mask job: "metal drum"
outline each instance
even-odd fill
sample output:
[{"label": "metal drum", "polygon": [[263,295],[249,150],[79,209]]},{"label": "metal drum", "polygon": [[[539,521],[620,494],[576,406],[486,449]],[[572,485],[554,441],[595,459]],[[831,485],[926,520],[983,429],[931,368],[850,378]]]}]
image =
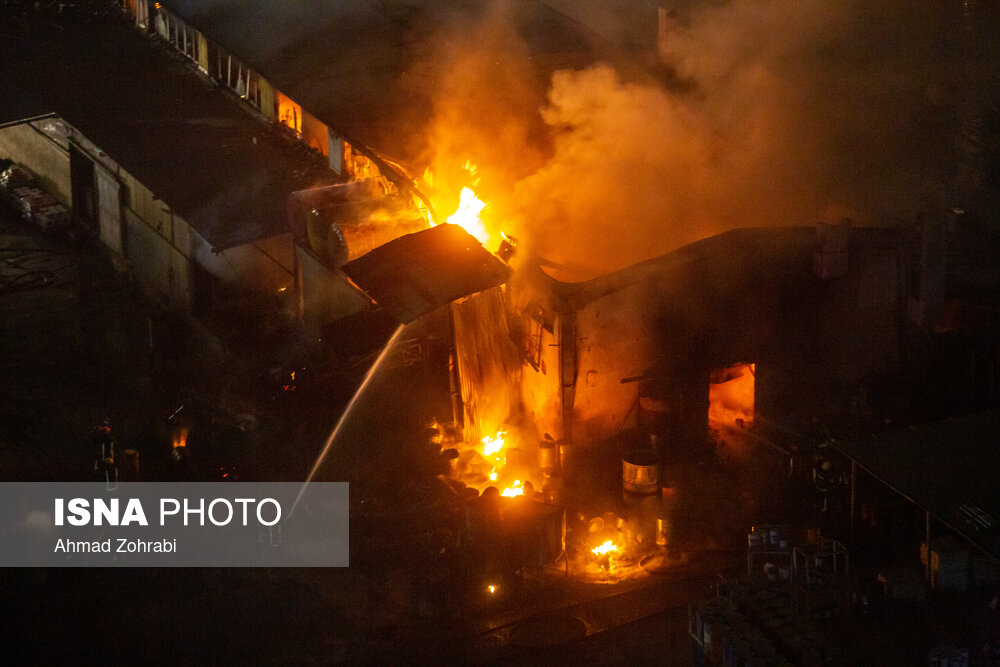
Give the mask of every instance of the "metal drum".
[{"label": "metal drum", "polygon": [[440,455],[444,463],[447,476],[453,479],[457,479],[458,475],[460,455],[457,449],[453,448],[449,448],[442,451]]},{"label": "metal drum", "polygon": [[660,460],[654,451],[640,450],[625,455],[622,460],[622,480],[624,490],[636,494],[660,494],[659,474]]},{"label": "metal drum", "polygon": [[555,472],[558,468],[559,463],[558,458],[559,453],[555,442],[543,441],[539,443],[538,458],[538,466],[546,473],[551,474]]}]

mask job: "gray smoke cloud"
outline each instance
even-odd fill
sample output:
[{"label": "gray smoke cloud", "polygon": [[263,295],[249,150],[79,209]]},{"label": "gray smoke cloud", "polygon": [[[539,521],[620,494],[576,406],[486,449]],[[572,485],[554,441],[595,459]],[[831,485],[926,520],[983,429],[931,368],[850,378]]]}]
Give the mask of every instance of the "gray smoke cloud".
[{"label": "gray smoke cloud", "polygon": [[[566,276],[585,277],[620,268],[734,227],[812,224],[850,217],[858,224],[885,224],[892,220],[911,220],[918,211],[955,204],[964,130],[980,116],[997,84],[995,10],[972,3],[830,2],[822,0],[735,0],[680,8],[669,26],[663,49],[665,72],[637,75],[604,63],[553,73],[546,100],[537,113],[546,128],[547,160],[536,169],[538,148],[528,132],[506,130],[530,126],[531,121],[487,113],[491,123],[480,131],[455,131],[456,123],[475,121],[466,114],[449,115],[448,137],[477,135],[480,162],[509,165],[513,154],[532,155],[532,171],[510,181],[492,200],[492,215],[537,253],[572,268]],[[456,70],[450,80],[489,80],[476,74],[477,61],[495,69],[498,59],[486,40]],[[452,98],[483,99],[461,86],[447,86]],[[490,142],[505,131],[514,141]],[[489,30],[496,35],[501,24],[493,19]],[[495,42],[509,48],[510,40]]]}]

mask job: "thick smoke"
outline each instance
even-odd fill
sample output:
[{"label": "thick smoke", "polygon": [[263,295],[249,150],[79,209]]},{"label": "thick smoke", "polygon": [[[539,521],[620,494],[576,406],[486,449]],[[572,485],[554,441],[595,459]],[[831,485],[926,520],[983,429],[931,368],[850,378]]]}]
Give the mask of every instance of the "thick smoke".
[{"label": "thick smoke", "polygon": [[[548,156],[546,131],[537,113],[545,98],[546,80],[538,76],[526,43],[520,38],[517,28],[520,18],[517,5],[505,2],[494,2],[488,5],[484,14],[454,14],[430,41],[433,45],[429,58],[416,64],[422,79],[428,81],[433,101],[432,119],[426,131],[427,150],[422,159],[433,171],[429,193],[442,218],[456,208],[461,188],[477,181],[476,192],[490,202],[492,211],[516,181],[544,165]],[[467,161],[475,166],[475,176],[466,168]]]},{"label": "thick smoke", "polygon": [[[982,56],[985,18],[966,11],[968,3],[857,2],[831,3],[824,0],[736,0],[683,9],[672,19],[662,51],[663,71],[639,77],[622,75],[608,63],[555,72],[539,116],[545,127],[548,159],[535,171],[540,146],[525,129],[540,118],[518,120],[508,113],[529,85],[511,85],[518,68],[508,67],[501,78],[486,76],[480,67],[518,61],[514,38],[483,40],[454,71],[451,82],[473,81],[503,90],[502,103],[485,116],[489,123],[475,130],[475,113],[446,114],[436,136],[466,141],[473,136],[481,165],[512,165],[524,154],[534,170],[492,194],[493,216],[540,255],[574,269],[564,274],[582,277],[616,269],[727,229],[752,226],[813,224],[849,216],[859,225],[911,219],[919,211],[953,204],[962,128],[975,118],[996,75],[995,59]],[[456,110],[455,99],[484,99],[475,88],[451,85],[439,110]],[[497,35],[501,21],[490,21],[490,34]]]}]

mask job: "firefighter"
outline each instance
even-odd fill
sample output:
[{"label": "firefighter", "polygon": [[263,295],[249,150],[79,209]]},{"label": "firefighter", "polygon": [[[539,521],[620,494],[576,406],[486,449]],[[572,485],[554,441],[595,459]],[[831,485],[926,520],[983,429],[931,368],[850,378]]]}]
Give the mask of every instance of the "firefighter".
[{"label": "firefighter", "polygon": [[94,430],[92,436],[92,446],[95,457],[94,464],[94,472],[108,484],[109,488],[116,485],[118,477],[115,456],[115,441],[111,429],[110,420],[106,418]]}]

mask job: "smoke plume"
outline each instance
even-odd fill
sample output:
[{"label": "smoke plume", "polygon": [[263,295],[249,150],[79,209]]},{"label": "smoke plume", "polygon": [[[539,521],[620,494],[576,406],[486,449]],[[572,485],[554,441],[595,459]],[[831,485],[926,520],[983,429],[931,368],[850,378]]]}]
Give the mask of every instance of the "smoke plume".
[{"label": "smoke plume", "polygon": [[[463,145],[472,147],[482,170],[492,166],[498,174],[487,197],[493,222],[520,237],[534,252],[574,270],[565,273],[580,278],[624,267],[718,232],[737,227],[813,224],[849,216],[858,224],[881,224],[892,219],[908,220],[927,207],[953,205],[963,128],[975,119],[996,82],[996,58],[983,58],[994,20],[973,3],[829,2],[822,0],[736,0],[681,8],[668,23],[660,71],[624,74],[607,62],[554,72],[544,102],[536,106],[530,50],[500,15],[491,15],[474,48],[461,48],[445,83],[430,136],[453,158]],[[484,172],[483,189],[491,187]]]}]

